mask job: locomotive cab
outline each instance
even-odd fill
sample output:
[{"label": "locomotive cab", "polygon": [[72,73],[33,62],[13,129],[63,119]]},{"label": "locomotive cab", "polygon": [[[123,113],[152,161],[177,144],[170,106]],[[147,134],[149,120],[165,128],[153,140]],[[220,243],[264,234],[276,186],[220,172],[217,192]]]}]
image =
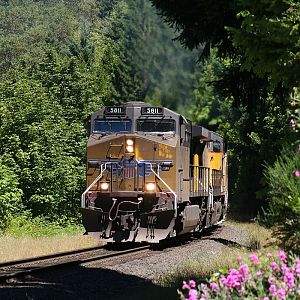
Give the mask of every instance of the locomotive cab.
[{"label": "locomotive cab", "polygon": [[[82,195],[81,202],[83,221],[87,233],[101,239],[113,242],[131,241],[156,243],[163,239],[208,226],[223,220],[225,215],[227,203],[227,190],[221,189],[221,185],[226,185],[226,161],[223,149],[223,141],[221,137],[199,126],[194,126],[182,116],[166,108],[160,107],[154,107],[142,102],[128,102],[121,106],[115,107],[106,107],[94,113],[91,117],[91,128],[87,146],[87,170],[86,175],[87,187]],[[221,203],[215,207],[216,202]]]}]

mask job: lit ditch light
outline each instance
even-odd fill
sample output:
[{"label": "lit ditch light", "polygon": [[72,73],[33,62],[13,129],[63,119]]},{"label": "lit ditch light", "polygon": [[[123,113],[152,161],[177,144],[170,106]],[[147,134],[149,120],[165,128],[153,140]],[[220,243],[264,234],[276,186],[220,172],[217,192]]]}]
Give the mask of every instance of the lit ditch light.
[{"label": "lit ditch light", "polygon": [[134,141],[131,139],[127,139],[126,142],[126,152],[129,153],[133,153],[134,151]]},{"label": "lit ditch light", "polygon": [[104,191],[107,191],[109,188],[109,183],[105,182],[101,182],[100,185],[100,189]]},{"label": "lit ditch light", "polygon": [[145,186],[146,190],[150,192],[151,192],[155,191],[156,187],[156,184],[153,182],[147,182]]}]

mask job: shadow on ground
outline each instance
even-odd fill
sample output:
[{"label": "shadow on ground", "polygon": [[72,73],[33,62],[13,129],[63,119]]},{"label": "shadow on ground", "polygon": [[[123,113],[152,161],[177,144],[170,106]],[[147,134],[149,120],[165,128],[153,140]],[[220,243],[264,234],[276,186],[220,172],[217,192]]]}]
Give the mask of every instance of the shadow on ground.
[{"label": "shadow on ground", "polygon": [[119,300],[132,299],[174,299],[178,298],[176,288],[165,288],[157,286],[149,281],[139,277],[125,274],[95,266],[89,267],[79,266],[77,267],[71,267],[63,271],[53,271],[45,272],[35,276],[31,276],[0,286],[0,299],[65,299],[115,299]]}]

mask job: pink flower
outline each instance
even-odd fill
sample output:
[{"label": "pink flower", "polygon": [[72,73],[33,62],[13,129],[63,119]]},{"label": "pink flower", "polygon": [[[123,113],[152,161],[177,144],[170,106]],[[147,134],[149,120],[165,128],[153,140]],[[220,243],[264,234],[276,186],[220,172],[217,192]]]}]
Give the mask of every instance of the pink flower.
[{"label": "pink flower", "polygon": [[268,278],[268,281],[271,285],[273,281],[274,282],[276,278],[272,275],[271,274]]},{"label": "pink flower", "polygon": [[220,290],[218,284],[215,282],[211,282],[210,285],[210,289],[214,292],[218,292]]},{"label": "pink flower", "polygon": [[287,299],[286,298],[286,290],[284,288],[280,288],[277,293],[278,299],[283,300]]},{"label": "pink flower", "polygon": [[193,280],[189,280],[189,285],[191,288],[195,288],[196,286],[196,282]]},{"label": "pink flower", "polygon": [[229,275],[226,277],[223,276],[221,279],[221,282],[228,287],[236,288],[236,289],[240,291],[241,289],[241,280],[239,272],[235,269],[231,269]]},{"label": "pink flower", "polygon": [[[282,249],[280,252],[279,250],[279,258],[285,263],[287,263],[287,258],[285,253]],[[299,175],[300,177],[300,173],[299,171]]]},{"label": "pink flower", "polygon": [[189,289],[190,289],[190,286],[185,282],[187,281],[183,281],[182,290]]},{"label": "pink flower", "polygon": [[240,266],[239,269],[239,273],[243,279],[246,279],[247,275],[248,277],[249,271],[248,264],[244,264]]},{"label": "pink flower", "polygon": [[300,170],[297,170],[293,172],[293,176],[296,177],[300,177]]},{"label": "pink flower", "polygon": [[277,291],[276,286],[272,284],[271,286],[270,284],[269,290],[270,294],[275,297],[277,295]]},{"label": "pink flower", "polygon": [[288,270],[288,266],[287,268],[286,264],[283,263],[281,266],[281,270],[284,272],[286,272]]},{"label": "pink flower", "polygon": [[295,270],[297,277],[300,277],[300,260],[298,257],[295,261]]},{"label": "pink flower", "polygon": [[259,277],[260,277],[264,274],[260,271],[259,271],[255,274]]},{"label": "pink flower", "polygon": [[288,285],[289,289],[293,289],[295,286],[294,274],[293,273],[289,268],[286,268],[285,271],[283,278],[283,281]]},{"label": "pink flower", "polygon": [[293,119],[290,120],[290,125],[293,130],[295,130],[297,126],[296,121]]},{"label": "pink flower", "polygon": [[242,257],[240,256],[237,257],[237,262],[240,264],[242,260]]},{"label": "pink flower", "polygon": [[269,253],[266,254],[267,257],[270,258],[274,255],[273,254],[269,252]]},{"label": "pink flower", "polygon": [[269,297],[263,297],[262,300],[269,300]]},{"label": "pink flower", "polygon": [[188,300],[198,300],[198,293],[196,289],[192,289],[189,291]]},{"label": "pink flower", "polygon": [[277,272],[278,270],[278,265],[275,261],[270,263],[270,267],[271,267],[273,271]]},{"label": "pink flower", "polygon": [[258,264],[259,262],[259,260],[256,254],[253,254],[249,256],[251,260],[254,264]]}]

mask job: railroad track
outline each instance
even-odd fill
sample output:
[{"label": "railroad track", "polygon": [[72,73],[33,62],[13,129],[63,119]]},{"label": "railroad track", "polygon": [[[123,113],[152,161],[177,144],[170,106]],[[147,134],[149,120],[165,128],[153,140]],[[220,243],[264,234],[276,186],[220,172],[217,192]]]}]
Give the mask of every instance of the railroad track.
[{"label": "railroad track", "polygon": [[116,257],[120,257],[128,255],[132,253],[139,252],[150,249],[150,245],[136,247],[124,250],[108,250],[104,248],[106,246],[89,248],[68,252],[46,256],[39,257],[26,259],[12,262],[6,262],[0,264],[0,282],[6,282],[11,279],[18,278],[50,270],[58,269],[62,269],[66,267],[79,265],[90,262],[97,261],[104,261],[111,258]]}]

